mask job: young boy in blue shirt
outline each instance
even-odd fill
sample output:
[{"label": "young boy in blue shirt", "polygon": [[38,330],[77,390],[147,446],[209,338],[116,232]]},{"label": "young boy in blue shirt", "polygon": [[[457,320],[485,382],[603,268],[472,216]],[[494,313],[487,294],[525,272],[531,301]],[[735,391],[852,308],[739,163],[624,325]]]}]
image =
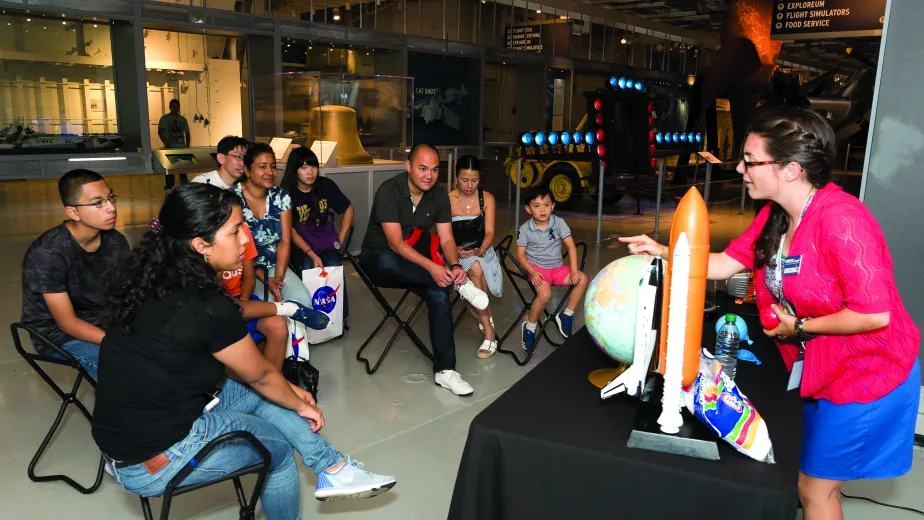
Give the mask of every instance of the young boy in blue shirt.
[{"label": "young boy in blue shirt", "polygon": [[[579,270],[576,246],[569,227],[562,219],[552,214],[555,204],[547,187],[542,187],[535,190],[528,195],[525,201],[527,213],[532,217],[519,228],[517,238],[517,259],[527,272],[537,294],[531,305],[527,320],[522,325],[522,347],[528,355],[535,348],[537,324],[551,296],[551,286],[574,286],[566,309],[554,317],[556,323],[563,337],[568,338],[572,333],[574,311],[584,297],[589,280],[585,273]],[[561,250],[563,242],[567,248],[570,266],[564,265]]]}]

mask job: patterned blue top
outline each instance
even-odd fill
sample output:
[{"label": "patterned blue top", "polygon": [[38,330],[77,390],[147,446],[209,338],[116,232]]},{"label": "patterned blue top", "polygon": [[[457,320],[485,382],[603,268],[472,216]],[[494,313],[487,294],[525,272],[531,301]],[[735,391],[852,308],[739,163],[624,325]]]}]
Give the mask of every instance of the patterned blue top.
[{"label": "patterned blue top", "polygon": [[242,183],[237,183],[231,189],[242,200],[243,214],[243,220],[250,228],[258,254],[255,263],[270,268],[276,266],[276,260],[277,246],[282,237],[282,228],[281,217],[283,212],[291,210],[291,198],[287,191],[280,187],[273,187],[268,192],[266,200],[267,207],[262,219],[257,219],[254,214],[242,192]]}]

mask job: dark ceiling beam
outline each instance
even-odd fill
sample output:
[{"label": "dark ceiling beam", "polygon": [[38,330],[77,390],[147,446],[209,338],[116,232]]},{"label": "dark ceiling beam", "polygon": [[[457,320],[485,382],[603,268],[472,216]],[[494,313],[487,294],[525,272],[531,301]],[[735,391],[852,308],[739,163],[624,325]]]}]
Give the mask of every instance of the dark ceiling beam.
[{"label": "dark ceiling beam", "polygon": [[609,9],[614,10],[628,10],[635,9],[667,7],[666,2],[643,2],[645,3],[628,4],[624,4],[610,5]]},{"label": "dark ceiling beam", "polygon": [[633,27],[639,32],[644,32],[648,31],[669,34],[688,40],[698,45],[713,47],[720,44],[719,35],[714,32],[703,31],[681,28],[655,20],[650,20],[643,17],[573,0],[542,0],[542,5],[560,10],[569,11]]},{"label": "dark ceiling beam", "polygon": [[[711,15],[705,14],[702,15],[696,14],[692,15],[688,15],[671,18],[671,22],[676,21],[678,22],[683,21],[696,21],[707,20],[711,19]],[[664,17],[653,16],[650,18],[654,20],[660,20]]]},{"label": "dark ceiling beam", "polygon": [[674,12],[654,14],[655,15],[641,15],[651,19],[673,18],[692,16],[699,14],[695,11],[674,11]]}]

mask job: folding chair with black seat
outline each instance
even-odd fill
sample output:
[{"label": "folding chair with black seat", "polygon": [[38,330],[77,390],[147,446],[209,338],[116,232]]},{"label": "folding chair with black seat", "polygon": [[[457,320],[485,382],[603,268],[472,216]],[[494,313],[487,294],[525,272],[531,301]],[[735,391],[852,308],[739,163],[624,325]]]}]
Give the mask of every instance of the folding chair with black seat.
[{"label": "folding chair with black seat", "polygon": [[[564,343],[552,340],[548,333],[547,327],[566,304],[574,286],[567,287],[553,313],[549,313],[547,309],[543,309],[545,318],[540,320],[536,332],[536,342],[533,349],[522,359],[517,355],[516,350],[503,349],[504,342],[513,331],[521,327],[521,322],[524,316],[529,312],[532,301],[538,294],[530,280],[527,272],[516,258],[515,245],[512,235],[507,235],[496,248],[503,269],[524,306],[522,310],[506,332],[498,341],[498,352],[511,356],[520,367],[527,364],[543,336],[552,346],[559,347]],[[583,272],[586,262],[587,244],[583,242],[578,242],[575,247],[581,249],[579,268]],[[518,279],[526,282],[533,294],[533,298],[528,300],[517,281]],[[568,255],[567,250],[562,257],[568,263]]]},{"label": "folding chair with black seat", "polygon": [[[162,497],[163,501],[159,520],[167,520],[173,497],[181,495],[232,479],[240,507],[239,518],[243,520],[251,520],[255,518],[255,509],[265,484],[266,478],[271,462],[271,453],[251,433],[244,431],[234,431],[222,435],[209,442],[193,457],[192,461],[181,469],[169,482]],[[222,445],[238,441],[247,442],[260,456],[262,461],[233,472],[217,480],[182,486],[182,482],[190,475],[197,465],[206,460],[211,452]],[[246,498],[240,478],[254,473],[257,477],[250,500]],[[140,499],[145,520],[153,520],[149,497],[142,496]]]},{"label": "folding chair with black seat", "polygon": [[[386,314],[357,352],[356,359],[364,364],[368,374],[372,374],[377,371],[392,347],[401,331],[405,331],[415,345],[428,359],[433,360],[433,354],[410,325],[426,301],[421,297],[407,319],[402,319],[398,312],[408,297],[413,291],[406,288],[395,306],[392,306],[379,289],[360,266],[358,257],[346,251],[345,255],[354,267],[358,275],[373,295]],[[362,356],[363,352],[390,319],[393,319],[398,325],[388,342],[376,361],[374,365],[370,365],[370,360]],[[453,328],[457,327],[466,312],[463,308],[453,323]],[[450,302],[450,308],[461,298],[456,292]]]},{"label": "folding chair with black seat", "polygon": [[[356,359],[364,364],[367,374],[374,374],[378,369],[393,345],[400,332],[405,331],[414,344],[428,359],[433,360],[433,355],[410,325],[425,302],[421,297],[406,320],[401,318],[398,312],[412,291],[411,289],[406,289],[396,305],[392,307],[379,288],[371,280],[360,265],[358,258],[346,250],[345,255],[352,265],[360,278],[367,287],[386,314],[370,335],[360,347],[356,355]],[[363,356],[363,352],[386,324],[390,317],[399,325],[394,332],[374,365],[370,365],[370,361]]]},{"label": "folding chair with black seat", "polygon": [[[30,327],[21,323],[12,323],[10,328],[15,348],[19,354],[51,388],[61,400],[61,405],[54,421],[29,464],[27,474],[32,482],[41,482],[62,481],[83,494],[90,494],[97,490],[101,484],[104,470],[104,461],[101,455],[95,482],[89,487],[82,486],[66,475],[39,476],[34,473],[35,468],[59,426],[70,404],[74,404],[81,411],[88,421],[92,422],[92,415],[87,408],[77,397],[78,391],[83,380],[87,380],[92,387],[96,390],[96,381],[71,355]],[[47,363],[69,367],[77,370],[77,376],[70,391],[64,392],[38,363]],[[33,342],[40,342],[62,357],[60,359],[49,355],[42,355],[36,348],[36,353],[27,352],[24,348],[19,334],[20,330],[30,333]]]}]

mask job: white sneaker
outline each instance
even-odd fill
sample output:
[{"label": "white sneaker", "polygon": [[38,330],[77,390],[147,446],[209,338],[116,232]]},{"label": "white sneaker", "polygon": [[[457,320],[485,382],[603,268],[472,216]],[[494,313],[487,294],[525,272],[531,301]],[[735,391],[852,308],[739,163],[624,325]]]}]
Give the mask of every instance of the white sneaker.
[{"label": "white sneaker", "polygon": [[362,464],[348,457],[344,466],[333,474],[322,472],[318,475],[318,479],[315,496],[318,501],[326,501],[351,498],[369,498],[385,493],[396,484],[396,478],[391,476],[379,475],[364,470]]},{"label": "white sneaker", "polygon": [[473,394],[473,388],[467,382],[462,379],[460,374],[453,370],[446,370],[435,373],[435,384],[449,390],[458,396],[467,396]]},{"label": "white sneaker", "polygon": [[468,279],[465,284],[454,287],[459,293],[462,298],[471,303],[473,307],[479,310],[483,310],[487,308],[489,304],[489,299],[486,293],[479,289]]}]

